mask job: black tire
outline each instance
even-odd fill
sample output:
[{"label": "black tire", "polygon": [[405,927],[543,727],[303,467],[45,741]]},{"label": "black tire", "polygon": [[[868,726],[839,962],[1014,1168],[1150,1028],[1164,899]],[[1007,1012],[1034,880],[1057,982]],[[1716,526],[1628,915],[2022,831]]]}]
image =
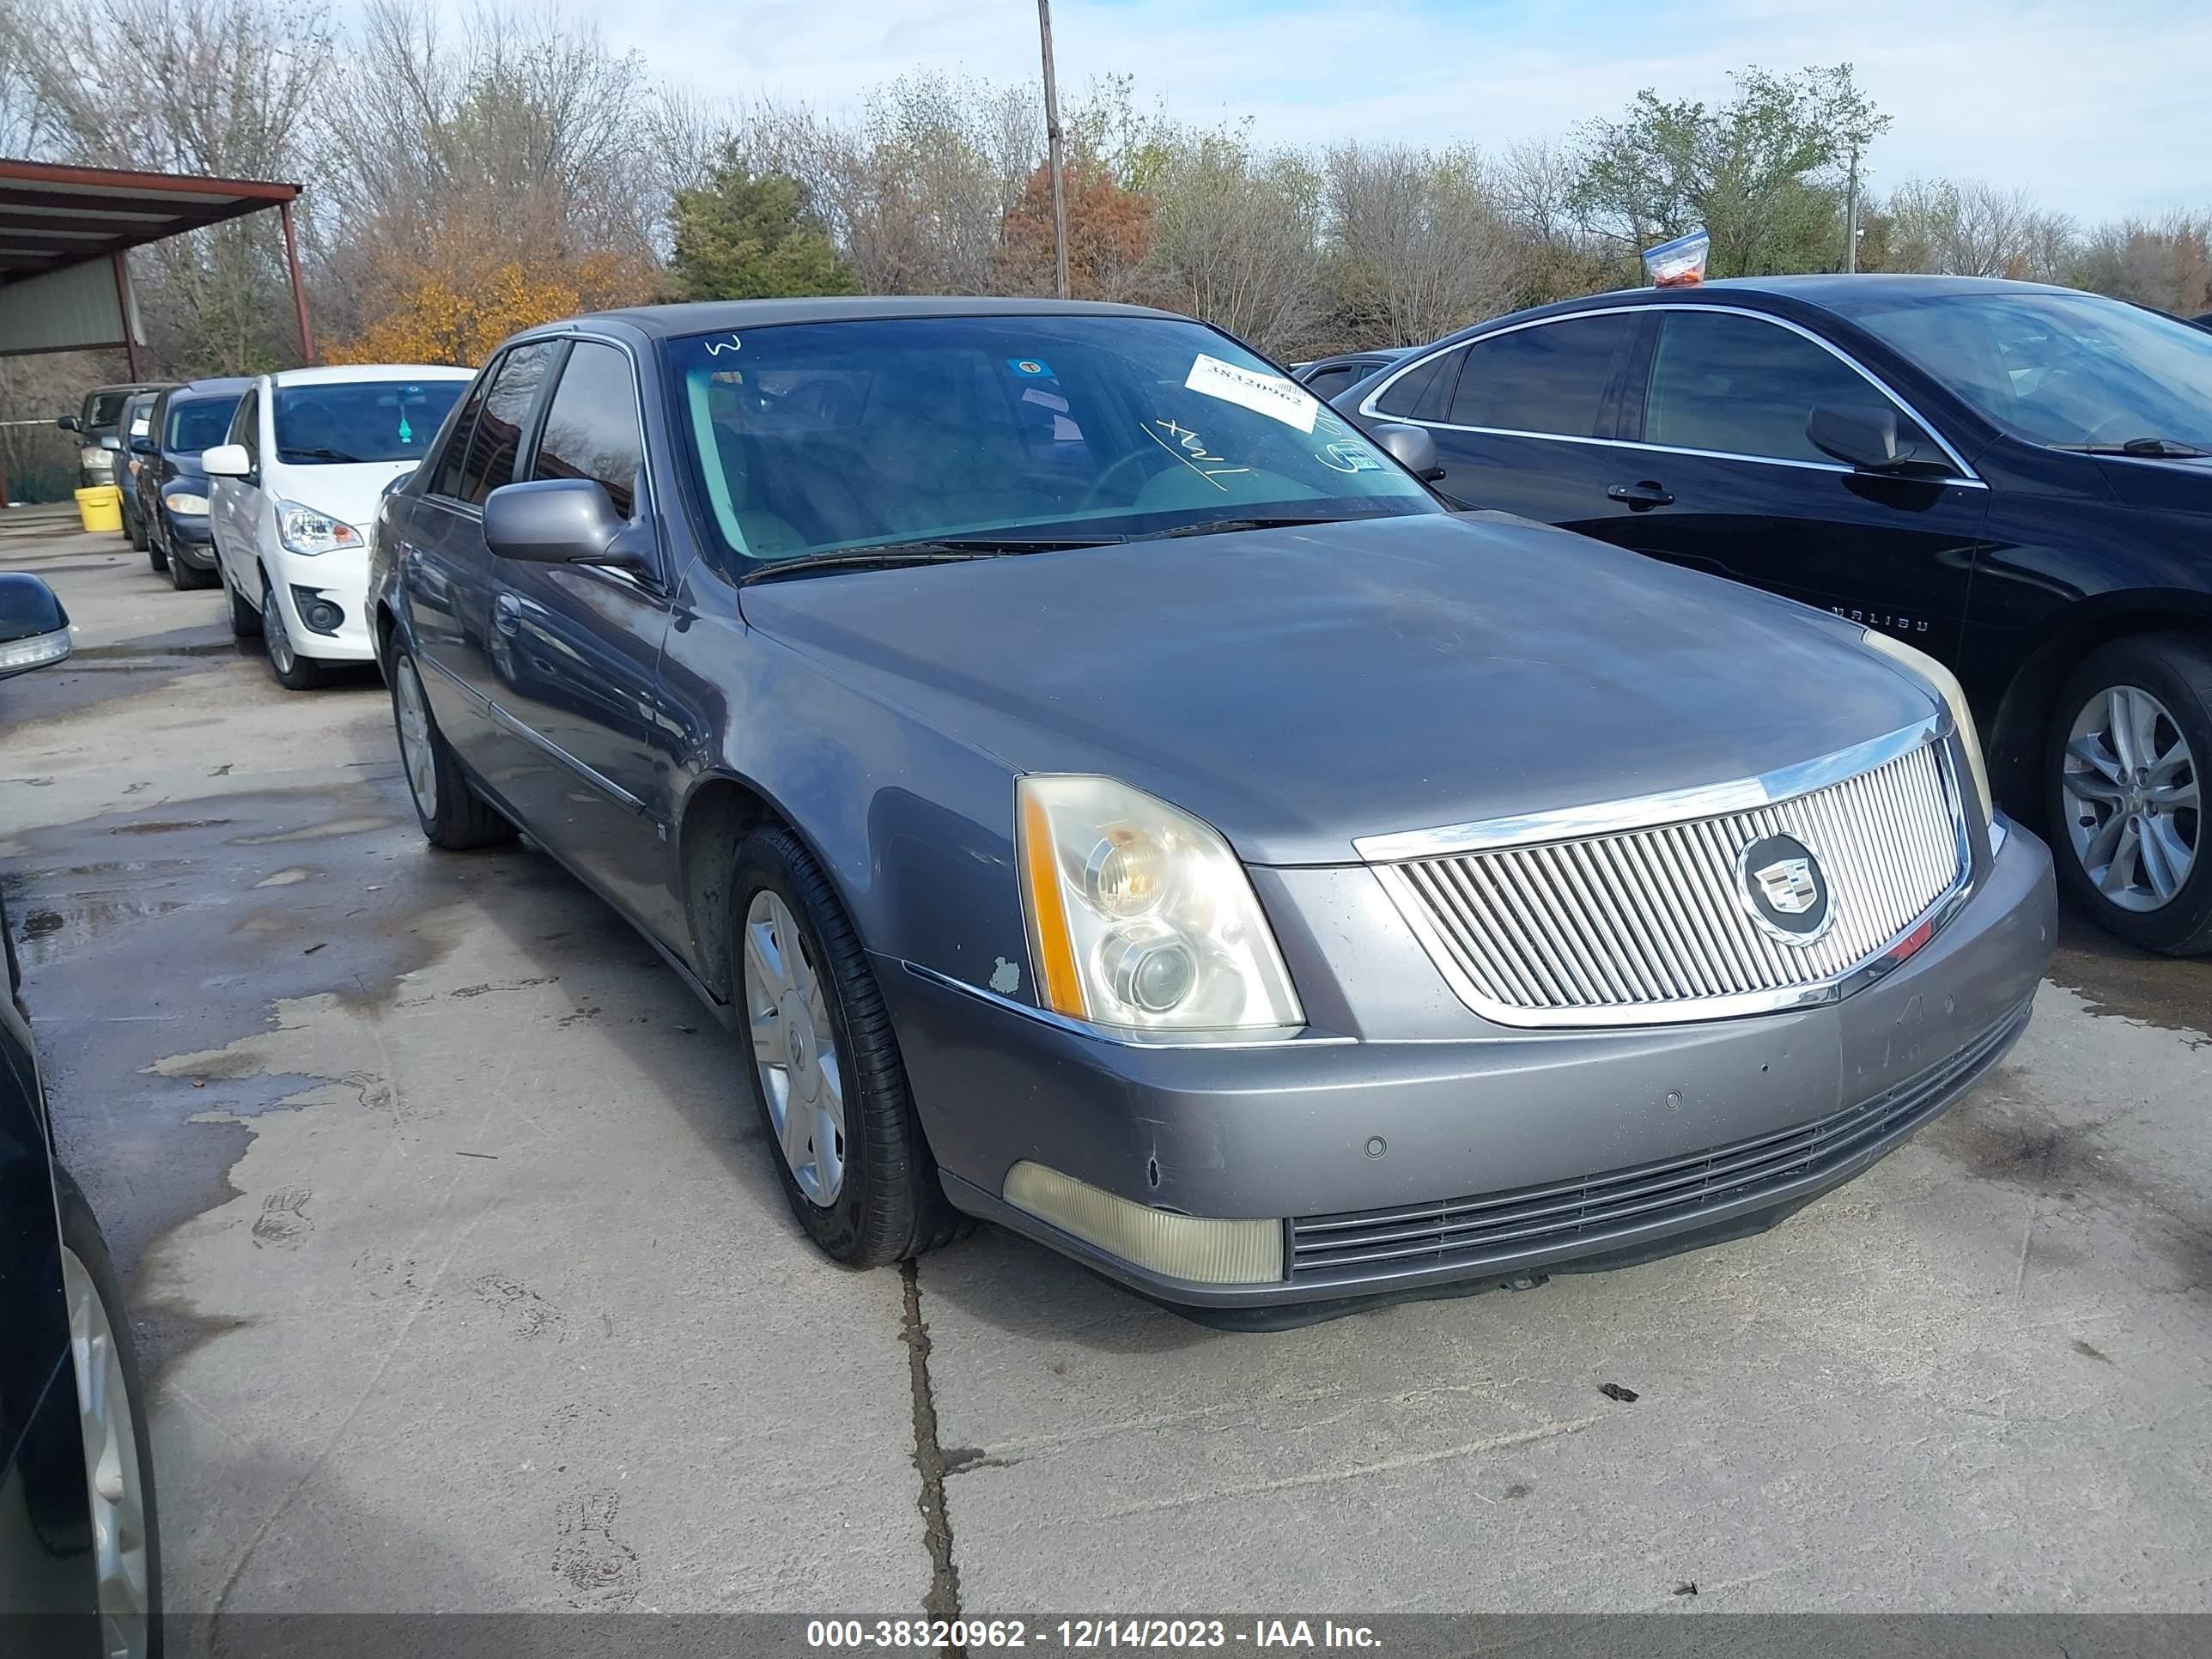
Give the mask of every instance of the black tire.
[{"label": "black tire", "polygon": [[167,554],[165,561],[172,587],[178,591],[190,591],[206,587],[215,580],[213,574],[199,570],[187,561],[171,551]]},{"label": "black tire", "polygon": [[161,1659],[162,1650],[162,1604],[159,1516],[145,1389],[136,1352],[134,1335],[118,1279],[105,1240],[90,1206],[67,1170],[56,1165],[55,1178],[62,1243],[86,1267],[106,1311],[130,1402],[144,1519],[149,1617],[146,1647],[147,1659]]},{"label": "black tire", "polygon": [[226,574],[222,578],[228,604],[230,628],[234,636],[241,639],[259,637],[263,626],[260,616],[238,592]]},{"label": "black tire", "polygon": [[794,1214],[813,1241],[833,1259],[853,1267],[876,1267],[926,1254],[957,1237],[972,1224],[946,1200],[911,1097],[894,1031],[860,939],[828,880],[797,836],[779,825],[755,830],[738,846],[730,890],[733,992],[742,1010],[745,997],[743,928],[755,895],[770,890],[787,906],[804,935],[804,947],[822,982],[842,1076],[847,1079],[844,1181],[830,1205],[817,1204],[803,1190],[779,1146],[759,1068],[747,1044],[739,1069],[769,1139],[768,1149]]},{"label": "black tire", "polygon": [[[2201,809],[2207,768],[2212,768],[2212,643],[2187,635],[2141,635],[2113,641],[2092,653],[2063,684],[2054,710],[2045,751],[2045,799],[2053,855],[2062,886],[2097,924],[2134,946],[2179,957],[2212,951],[2212,832]],[[2092,880],[2073,840],[2077,803],[2069,800],[2061,782],[2069,741],[2077,717],[2106,690],[2120,686],[2137,687],[2156,697],[2189,750],[2200,805],[2172,812],[2174,834],[2194,847],[2194,864],[2172,897],[2155,909],[2131,909],[2112,901]]]},{"label": "black tire", "polygon": [[133,536],[133,545],[147,553],[150,568],[157,573],[166,573],[169,562],[166,551],[154,534],[150,527],[142,516]]},{"label": "black tire", "polygon": [[264,574],[262,599],[261,624],[266,647],[264,653],[273,677],[283,689],[298,691],[312,690],[322,685],[326,677],[323,663],[301,653],[291,636],[271,586]]},{"label": "black tire", "polygon": [[149,531],[143,514],[125,511],[124,514],[125,532],[134,550],[149,551]]},{"label": "black tire", "polygon": [[402,747],[403,769],[422,833],[431,844],[446,850],[461,851],[514,840],[515,827],[474,790],[451,747],[438,729],[426,696],[422,702],[433,772],[434,811],[427,811],[405,761],[406,744],[401,711],[403,675],[411,681],[418,696],[422,690],[419,672],[403,645],[394,643],[386,674],[391,688],[396,738]]}]

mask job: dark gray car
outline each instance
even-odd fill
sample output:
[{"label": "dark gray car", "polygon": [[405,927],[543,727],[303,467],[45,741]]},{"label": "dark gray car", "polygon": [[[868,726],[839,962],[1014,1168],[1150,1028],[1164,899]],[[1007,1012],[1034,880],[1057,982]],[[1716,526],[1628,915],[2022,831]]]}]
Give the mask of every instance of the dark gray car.
[{"label": "dark gray car", "polygon": [[1507,517],[1449,512],[1397,461],[1231,337],[1166,313],[1036,301],[756,301],[611,313],[529,332],[504,346],[378,520],[371,603],[410,786],[430,841],[460,848],[525,830],[627,916],[750,1049],[738,1087],[764,1119],[793,1209],[824,1250],[856,1266],[900,1260],[989,1217],[1171,1304],[1274,1321],[1376,1295],[1431,1293],[1644,1255],[1765,1224],[1862,1170],[1956,1097],[2020,1033],[2053,936],[2048,854],[1993,813],[1956,684],[1924,657],[1808,609]]}]

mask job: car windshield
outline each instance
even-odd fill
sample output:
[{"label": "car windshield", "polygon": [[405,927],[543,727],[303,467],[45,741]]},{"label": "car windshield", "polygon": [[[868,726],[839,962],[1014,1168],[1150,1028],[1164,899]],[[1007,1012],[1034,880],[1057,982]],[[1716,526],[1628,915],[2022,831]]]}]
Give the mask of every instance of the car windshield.
[{"label": "car windshield", "polygon": [[172,403],[167,411],[162,447],[166,451],[196,453],[223,444],[240,398],[234,394]]},{"label": "car windshield", "polygon": [[430,380],[421,381],[319,382],[276,387],[273,403],[275,442],[279,459],[288,464],[341,464],[419,459],[467,384],[464,380]]},{"label": "car windshield", "polygon": [[1103,315],[991,315],[794,324],[672,339],[664,351],[683,400],[690,463],[722,540],[744,558],[773,561],[888,543],[1000,535],[1014,540],[1109,540],[1224,521],[1335,520],[1443,511],[1415,481],[1302,387],[1218,332],[1185,319]]},{"label": "car windshield", "polygon": [[1850,319],[1917,364],[2005,431],[2032,442],[2062,447],[2115,447],[2147,440],[2212,451],[2212,334],[2119,301],[2061,291],[1997,291],[1929,295],[1905,300],[1872,297],[1838,307]]}]

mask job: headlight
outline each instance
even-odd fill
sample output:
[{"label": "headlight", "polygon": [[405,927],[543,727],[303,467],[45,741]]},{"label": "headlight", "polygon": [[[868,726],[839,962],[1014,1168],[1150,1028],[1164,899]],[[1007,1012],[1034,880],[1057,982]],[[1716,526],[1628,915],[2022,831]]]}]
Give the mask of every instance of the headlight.
[{"label": "headlight", "polygon": [[187,491],[178,491],[167,495],[163,499],[171,511],[180,515],[205,515],[209,510],[209,499],[205,495],[191,493]]},{"label": "headlight", "polygon": [[281,501],[276,505],[280,540],[289,550],[307,556],[360,548],[365,545],[362,537],[352,526],[325,514],[293,501]]},{"label": "headlight", "polygon": [[1109,778],[1073,775],[1031,775],[1018,782],[1019,858],[1038,1000],[1044,1007],[1100,1025],[1136,1031],[1183,1034],[1295,1029],[1304,1020],[1273,935],[1241,864],[1216,830],[1171,805]]},{"label": "headlight", "polygon": [[1897,662],[1928,683],[1948,706],[1964,750],[1993,852],[2001,844],[2003,836],[1997,824],[1985,761],[1974,720],[1961,685],[1954,674],[1936,659],[1885,633],[1869,628],[1863,635],[1867,645]]}]

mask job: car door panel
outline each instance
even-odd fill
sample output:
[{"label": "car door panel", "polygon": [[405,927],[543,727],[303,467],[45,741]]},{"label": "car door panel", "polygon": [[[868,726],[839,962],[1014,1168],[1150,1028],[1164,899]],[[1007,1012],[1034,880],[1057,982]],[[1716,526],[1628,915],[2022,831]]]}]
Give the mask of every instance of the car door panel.
[{"label": "car door panel", "polygon": [[1945,661],[1956,661],[1990,494],[1980,481],[1962,476],[1861,473],[1820,453],[1804,433],[1813,407],[1848,404],[1889,409],[1906,438],[1935,456],[1939,442],[1912,414],[1808,331],[1756,314],[1705,306],[1662,310],[1641,399],[1632,400],[1624,424],[1637,438],[1616,457],[1616,477],[1606,487],[1645,496],[1619,525],[1615,539],[1636,550],[1764,588],[1907,638]]},{"label": "car door panel", "polygon": [[629,523],[617,546],[643,568],[492,557],[490,563],[489,689],[501,730],[503,787],[532,832],[664,943],[680,950],[688,943],[671,871],[674,752],[659,684],[659,653],[674,612],[661,575],[660,546],[643,459],[642,421],[635,369],[627,354],[608,341],[579,339],[568,349],[532,449],[527,477],[588,481],[604,490]]}]

